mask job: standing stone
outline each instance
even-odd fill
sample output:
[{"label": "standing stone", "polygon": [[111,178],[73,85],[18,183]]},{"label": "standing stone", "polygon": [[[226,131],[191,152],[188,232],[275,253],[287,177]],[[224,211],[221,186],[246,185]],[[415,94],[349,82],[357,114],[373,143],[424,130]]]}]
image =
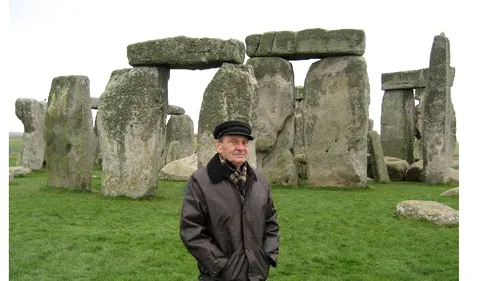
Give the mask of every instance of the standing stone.
[{"label": "standing stone", "polygon": [[44,128],[45,116],[47,109],[47,103],[37,101],[32,99],[18,98],[15,103],[15,115],[22,121],[24,126],[23,143],[20,150],[20,156],[17,164],[20,166],[26,167],[32,170],[40,170],[43,166],[45,150],[44,133]]},{"label": "standing stone", "polygon": [[[298,183],[298,178],[294,164],[293,158],[294,118],[295,90],[293,68],[290,62],[284,59],[276,57],[265,57],[261,58],[250,58],[246,63],[252,66],[259,86],[258,90],[257,121],[255,125],[255,144],[257,156],[257,167],[264,173],[270,184],[295,185]],[[281,139],[279,144],[277,139]]]},{"label": "standing stone", "polygon": [[87,190],[91,188],[92,173],[92,169],[94,157],[95,143],[92,122],[89,81],[88,77],[84,76],[62,76],[53,78],[49,95],[47,111],[45,118],[45,131],[44,136],[46,144],[46,148],[45,152],[47,173],[47,181],[49,186],[65,188],[71,188]]},{"label": "standing stone", "polygon": [[356,56],[326,58],[312,64],[307,74],[305,82],[304,113],[304,137],[308,171],[308,185],[313,186],[358,187],[365,187],[367,183],[367,140],[369,93],[369,83],[365,58]]},{"label": "standing stone", "polygon": [[305,152],[304,137],[304,129],[303,106],[304,90],[303,86],[295,86],[295,99],[294,114],[295,132],[293,140],[293,153],[296,167],[299,178],[306,179],[307,177],[307,169]]},{"label": "standing stone", "polygon": [[147,67],[137,67],[130,69],[121,69],[113,71],[105,90],[100,98],[97,125],[102,158],[103,173],[101,182],[103,194],[107,196],[119,196],[123,195],[136,198],[154,195],[156,191],[158,182],[158,173],[161,168],[161,155],[165,145],[165,126],[167,99],[167,87],[169,76],[169,70],[165,68]]},{"label": "standing stone", "polygon": [[99,143],[98,130],[97,125],[98,127],[98,123],[97,120],[98,116],[96,113],[96,117],[94,123],[94,128],[93,130],[95,135],[96,147],[94,161],[94,169],[96,169],[100,171],[102,171],[102,156]]},{"label": "standing stone", "polygon": [[[254,75],[253,68],[248,65],[239,65],[228,63],[224,63],[216,73],[204,92],[198,123],[197,153],[198,161],[198,167],[206,165],[216,152],[213,131],[216,125],[228,120],[241,120],[247,122],[254,128],[256,117],[256,108],[258,101],[257,91],[258,89],[258,83]],[[248,161],[254,168],[256,165],[255,144],[250,141]]]},{"label": "standing stone", "polygon": [[191,155],[195,152],[194,141],[194,125],[192,119],[187,115],[172,115],[167,123],[166,128],[166,147],[168,148],[170,144],[174,141],[178,141],[179,145],[177,152],[177,156],[173,158],[167,156],[167,160],[165,164],[178,159],[187,157]]},{"label": "standing stone", "polygon": [[371,156],[371,164],[375,181],[387,183],[390,182],[389,173],[388,175],[387,167],[384,160],[384,155],[379,136],[377,131],[372,130],[368,132],[368,151]]},{"label": "standing stone", "polygon": [[168,146],[167,147],[166,157],[166,161],[165,161],[167,164],[171,162],[182,158],[181,156],[180,158],[180,153],[181,145],[179,141],[175,140],[171,142],[170,142]]},{"label": "standing stone", "polygon": [[422,150],[424,175],[424,182],[428,184],[441,184],[449,182],[448,157],[450,148],[451,106],[449,75],[450,67],[450,51],[449,40],[443,35],[434,36],[434,41],[432,47],[426,83],[426,91],[423,103],[423,117]]},{"label": "standing stone", "polygon": [[386,90],[383,97],[381,116],[381,133],[380,138],[383,151],[385,156],[390,156],[405,160],[409,163],[413,163],[413,152],[414,130],[414,113],[414,97],[412,89],[405,89],[403,90]]}]

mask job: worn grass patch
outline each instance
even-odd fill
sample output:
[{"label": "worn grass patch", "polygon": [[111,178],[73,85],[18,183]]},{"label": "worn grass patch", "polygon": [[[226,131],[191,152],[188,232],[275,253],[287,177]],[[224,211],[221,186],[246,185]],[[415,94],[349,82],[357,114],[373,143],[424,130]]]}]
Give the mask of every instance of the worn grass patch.
[{"label": "worn grass patch", "polygon": [[[9,188],[9,280],[196,280],[197,272],[195,260],[187,252],[179,238],[179,217],[185,183],[161,181],[156,196],[146,199],[111,198],[100,195],[100,178],[94,179],[92,192],[80,192],[46,187],[46,173],[42,171],[16,178]],[[415,183],[392,183],[388,184],[370,184],[369,188],[357,190],[334,190],[326,188],[302,189],[276,186],[272,189],[281,229],[281,245],[277,268],[271,270],[270,280],[458,280],[458,228],[439,227],[427,222],[395,217],[394,212],[397,202],[410,199],[434,200],[458,209],[458,198],[440,197],[441,193],[454,185],[431,186]],[[94,172],[99,177],[101,172]]]}]

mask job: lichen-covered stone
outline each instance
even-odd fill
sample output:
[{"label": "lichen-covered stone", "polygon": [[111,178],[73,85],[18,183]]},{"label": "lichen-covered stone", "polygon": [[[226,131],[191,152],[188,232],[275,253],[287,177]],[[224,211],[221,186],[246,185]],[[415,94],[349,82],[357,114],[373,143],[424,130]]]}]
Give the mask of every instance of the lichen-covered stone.
[{"label": "lichen-covered stone", "polygon": [[308,171],[308,185],[313,186],[354,187],[366,187],[367,179],[366,173],[367,165],[367,140],[369,93],[370,89],[365,58],[357,56],[338,57],[326,58],[312,64],[307,74],[304,86],[305,90],[304,105],[304,137]]},{"label": "lichen-covered stone", "polygon": [[426,91],[422,106],[423,111],[422,152],[424,175],[424,181],[428,184],[442,184],[449,182],[449,174],[448,165],[450,149],[451,114],[451,96],[449,79],[450,67],[450,48],[448,38],[442,35],[439,35],[434,37],[426,82]]},{"label": "lichen-covered stone", "polygon": [[181,115],[185,114],[185,109],[179,106],[172,105],[168,105],[167,108],[167,114],[170,115]]},{"label": "lichen-covered stone", "polygon": [[422,182],[423,180],[423,173],[422,175],[423,169],[423,160],[420,160],[416,162],[411,164],[406,171],[405,175],[405,179],[406,181],[415,182]]},{"label": "lichen-covered stone", "polygon": [[259,169],[265,176],[268,182],[271,184],[290,186],[299,186],[299,178],[296,165],[294,159],[294,157],[291,151],[293,146],[294,128],[294,120],[293,116],[289,116],[285,121],[284,127],[279,133],[274,147],[270,152],[259,155],[259,151],[257,154],[258,163],[260,163]]},{"label": "lichen-covered stone", "polygon": [[[396,72],[390,73],[382,73],[382,90],[391,90],[406,89],[425,88],[428,69],[424,67],[424,69],[413,70]],[[452,86],[454,81],[455,73],[455,68],[450,66],[449,79],[449,85]]]},{"label": "lichen-covered stone", "polygon": [[441,196],[446,196],[448,197],[459,196],[459,187],[455,187],[457,188],[454,188],[447,190],[444,192],[439,195]]},{"label": "lichen-covered stone", "polygon": [[389,156],[385,156],[384,161],[386,165],[390,180],[393,181],[403,181],[405,180],[406,172],[410,166],[408,162],[405,160],[394,157]]},{"label": "lichen-covered stone", "polygon": [[299,60],[323,58],[328,57],[353,55],[362,56],[365,51],[366,40],[364,30],[351,29],[329,30],[317,28],[302,30],[297,32],[287,31],[280,31],[268,32],[261,34],[253,34],[248,36],[245,40],[247,48],[247,55],[250,57],[281,57],[290,60]]},{"label": "lichen-covered stone", "polygon": [[391,181],[390,180],[387,169],[384,159],[384,155],[382,147],[380,143],[380,138],[377,131],[369,131],[367,136],[368,138],[368,151],[371,156],[371,161],[374,178],[375,181],[387,183]]},{"label": "lichen-covered stone", "polygon": [[409,163],[413,163],[413,143],[415,138],[414,135],[414,116],[413,112],[414,108],[414,101],[413,90],[389,90],[384,93],[382,102],[381,121],[381,130],[380,139],[383,151],[385,156],[390,156],[405,160]]},{"label": "lichen-covered stone", "polygon": [[12,166],[10,167],[9,168],[9,175],[12,175],[13,177],[18,176],[23,176],[31,173],[32,172],[29,168],[21,166]]},{"label": "lichen-covered stone", "polygon": [[178,36],[176,37],[166,38],[136,43],[127,46],[127,55],[130,66],[166,66],[171,69],[207,69],[220,67],[224,63],[229,63],[242,64],[245,56],[245,46],[243,42],[235,39],[224,40],[215,38],[192,38],[184,36]]},{"label": "lichen-covered stone", "polygon": [[[242,120],[249,123],[253,128],[256,117],[256,109],[258,101],[257,91],[258,89],[258,83],[254,75],[252,66],[248,65],[240,65],[224,63],[216,73],[204,92],[198,123],[197,149],[198,167],[206,165],[216,152],[213,131],[216,125],[228,120]],[[249,149],[248,162],[255,167],[256,163],[255,147],[254,142],[250,142]]]},{"label": "lichen-covered stone", "polygon": [[177,141],[178,143],[176,148],[175,155],[167,152],[167,157],[166,164],[170,162],[178,159],[187,157],[191,155],[195,152],[194,141],[194,125],[192,119],[187,115],[172,115],[167,123],[166,128],[166,145],[169,151],[171,151],[170,146],[171,142]]},{"label": "lichen-covered stone", "polygon": [[279,134],[283,129],[285,122],[293,113],[295,100],[294,99],[294,90],[295,92],[293,69],[291,63],[284,59],[280,58],[251,58],[247,61],[247,65],[251,65],[259,86],[257,93],[258,97],[258,104],[256,109],[257,119],[255,123],[255,144],[257,152],[269,152],[274,148]]},{"label": "lichen-covered stone", "polygon": [[38,170],[42,169],[45,156],[45,143],[44,138],[45,116],[47,109],[47,103],[38,101],[34,99],[18,98],[15,103],[15,111],[16,115],[23,123],[24,127],[23,142],[20,151],[20,155],[18,161],[18,165],[26,167],[32,170]]},{"label": "lichen-covered stone", "polygon": [[46,144],[46,149],[45,153],[48,185],[54,187],[79,189],[88,190],[91,186],[93,164],[95,147],[96,143],[94,139],[90,99],[90,82],[87,76],[62,76],[53,78],[49,95],[45,123],[44,137]]},{"label": "lichen-covered stone", "polygon": [[197,158],[196,154],[192,154],[192,155],[170,162],[162,168],[159,174],[159,179],[174,180],[178,180],[187,181],[193,172],[194,172],[198,169],[197,164]]},{"label": "lichen-covered stone", "polygon": [[438,225],[443,226],[458,226],[459,222],[459,212],[451,207],[435,201],[413,200],[407,200],[401,202],[397,204],[396,209],[396,214],[402,216],[411,218],[418,219],[426,220]]},{"label": "lichen-covered stone", "polygon": [[158,182],[158,174],[162,166],[161,161],[162,150],[165,149],[165,126],[167,99],[167,88],[169,76],[169,70],[165,68],[147,67],[137,67],[130,69],[122,69],[113,71],[103,94],[101,95],[97,121],[97,126],[102,158],[103,171],[101,184],[103,194],[107,196],[126,196],[134,198],[139,198],[154,195],[156,191]]}]

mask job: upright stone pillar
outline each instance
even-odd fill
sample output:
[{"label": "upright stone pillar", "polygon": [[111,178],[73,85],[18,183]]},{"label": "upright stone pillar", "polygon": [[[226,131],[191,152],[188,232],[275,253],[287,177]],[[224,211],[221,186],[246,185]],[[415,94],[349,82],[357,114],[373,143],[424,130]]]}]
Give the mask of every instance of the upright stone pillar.
[{"label": "upright stone pillar", "polygon": [[[258,100],[257,92],[258,88],[258,84],[251,66],[228,63],[224,63],[216,73],[204,92],[198,123],[197,153],[198,161],[198,167],[206,165],[216,152],[213,130],[219,123],[229,120],[242,120],[249,123],[255,129],[256,112],[256,108]],[[249,147],[248,162],[255,167],[256,165],[255,142],[251,141]]]},{"label": "upright stone pillar", "polygon": [[46,160],[47,180],[49,186],[64,188],[70,188],[87,190],[91,188],[92,173],[92,169],[94,157],[95,144],[92,122],[89,81],[88,77],[84,76],[62,76],[53,78],[48,100],[47,111],[45,118],[45,131],[44,136],[46,144],[45,156]]},{"label": "upright stone pillar", "polygon": [[304,90],[303,86],[295,86],[295,102],[294,111],[295,129],[293,149],[294,158],[295,164],[299,178],[306,179],[307,177],[307,170],[305,150],[304,139],[304,127],[303,108]]},{"label": "upright stone pillar", "polygon": [[428,184],[443,184],[449,182],[449,176],[448,159],[450,147],[451,108],[450,85],[450,51],[449,40],[443,35],[439,35],[434,37],[430,58],[430,62],[426,82],[426,93],[423,102],[423,121],[422,144],[423,168],[424,182]]},{"label": "upright stone pillar", "polygon": [[305,91],[304,104],[304,137],[308,171],[308,185],[313,186],[354,187],[365,187],[367,182],[367,140],[369,93],[369,82],[364,58],[358,56],[327,57],[311,65],[306,78],[304,87]]},{"label": "upright stone pillar", "polygon": [[257,94],[258,96],[258,103],[256,111],[257,119],[255,123],[255,142],[257,158],[257,166],[266,177],[270,184],[291,185],[298,186],[298,177],[295,166],[293,153],[294,125],[294,94],[295,90],[293,68],[290,62],[282,58],[276,57],[258,57],[248,59],[247,64],[252,66],[259,86]]},{"label": "upright stone pillar", "polygon": [[169,76],[169,69],[158,67],[135,67],[131,69],[122,69],[113,71],[105,90],[100,99],[97,121],[97,126],[102,158],[103,173],[101,182],[103,194],[107,196],[126,196],[134,198],[139,198],[154,195],[157,188],[162,150],[165,146],[165,126],[167,99],[167,88]]},{"label": "upright stone pillar", "polygon": [[43,166],[45,152],[44,131],[44,125],[47,108],[47,103],[38,101],[33,99],[18,98],[15,103],[15,115],[22,121],[24,126],[23,143],[20,150],[20,156],[18,162],[18,166],[28,167],[31,170],[40,170]]},{"label": "upright stone pillar", "polygon": [[383,97],[381,115],[381,132],[380,139],[384,155],[394,157],[405,160],[409,163],[413,163],[413,155],[414,129],[414,95],[412,89],[402,89],[400,90],[386,90]]},{"label": "upright stone pillar", "polygon": [[192,119],[187,115],[172,115],[167,123],[166,128],[166,145],[167,149],[173,141],[179,141],[178,153],[177,158],[171,158],[167,156],[168,161],[165,161],[165,165],[172,161],[190,156],[195,152],[194,141],[194,125]]},{"label": "upright stone pillar", "polygon": [[384,160],[384,155],[379,136],[377,131],[372,130],[368,132],[368,150],[370,154],[371,158],[371,164],[375,181],[386,183],[390,182],[389,173],[388,175],[387,167]]}]

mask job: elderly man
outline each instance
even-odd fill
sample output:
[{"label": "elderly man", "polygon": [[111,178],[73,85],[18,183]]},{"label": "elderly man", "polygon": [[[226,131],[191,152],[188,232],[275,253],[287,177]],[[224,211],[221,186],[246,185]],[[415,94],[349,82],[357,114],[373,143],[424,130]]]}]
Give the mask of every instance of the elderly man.
[{"label": "elderly man", "polygon": [[266,280],[268,276],[270,265],[276,267],[279,248],[279,228],[277,218],[277,213],[272,200],[269,185],[263,175],[251,167],[247,161],[249,142],[254,139],[251,135],[252,130],[250,125],[242,121],[230,120],[216,126],[213,132],[217,152],[206,166],[202,167],[192,174],[186,185],[180,220],[180,236],[185,246],[198,262],[198,268],[200,272],[199,280],[249,281]]}]

